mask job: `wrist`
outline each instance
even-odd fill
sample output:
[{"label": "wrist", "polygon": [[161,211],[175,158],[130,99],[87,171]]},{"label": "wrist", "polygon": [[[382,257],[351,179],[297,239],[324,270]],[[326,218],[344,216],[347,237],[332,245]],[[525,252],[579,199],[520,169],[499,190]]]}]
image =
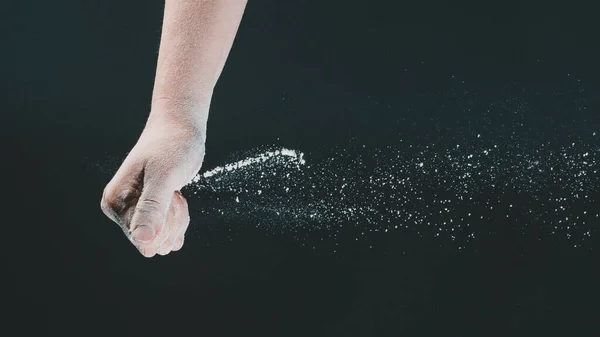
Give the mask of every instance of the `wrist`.
[{"label": "wrist", "polygon": [[153,97],[151,104],[151,108],[150,117],[154,116],[168,119],[174,122],[185,122],[199,127],[206,126],[212,95],[206,94],[205,95],[185,96],[178,97],[162,96]]},{"label": "wrist", "polygon": [[146,127],[171,127],[186,134],[195,138],[204,143],[206,137],[206,133],[210,100],[173,99],[169,98],[160,98],[158,99],[153,99],[151,108]]}]

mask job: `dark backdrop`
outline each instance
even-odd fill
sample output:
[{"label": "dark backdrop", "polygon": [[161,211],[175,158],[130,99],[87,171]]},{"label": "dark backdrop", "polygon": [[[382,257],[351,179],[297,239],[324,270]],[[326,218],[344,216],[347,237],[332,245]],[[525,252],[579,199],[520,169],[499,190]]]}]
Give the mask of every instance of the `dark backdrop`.
[{"label": "dark backdrop", "polygon": [[[120,158],[134,145],[148,115],[162,19],[162,1],[19,1],[2,3],[0,26],[2,30],[0,140],[3,189],[2,204],[5,249],[2,279],[7,282],[2,302],[10,336],[227,336],[463,336],[598,335],[598,257],[593,250],[572,250],[550,240],[528,243],[509,231],[479,242],[477,252],[463,253],[443,247],[415,235],[381,237],[374,250],[354,245],[341,253],[307,248],[290,239],[269,236],[248,227],[232,242],[216,234],[208,247],[190,238],[181,252],[144,260],[99,209],[100,195],[110,176],[94,174],[87,164],[98,158]],[[272,143],[305,151],[345,144],[351,139],[374,145],[392,144],[399,128],[428,133],[432,116],[448,121],[473,117],[463,111],[414,112],[409,107],[458,88],[501,94],[511,91],[586,88],[587,111],[576,114],[549,106],[545,112],[574,126],[596,122],[600,72],[597,12],[593,1],[353,1],[250,1],[212,104],[205,168],[223,164],[233,152]]]}]

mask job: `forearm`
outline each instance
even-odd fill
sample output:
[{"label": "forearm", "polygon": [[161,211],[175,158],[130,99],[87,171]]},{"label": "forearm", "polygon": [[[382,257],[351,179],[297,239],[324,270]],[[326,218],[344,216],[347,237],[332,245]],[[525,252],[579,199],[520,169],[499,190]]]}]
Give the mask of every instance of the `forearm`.
[{"label": "forearm", "polygon": [[208,107],[213,90],[219,77],[231,48],[246,5],[247,0],[166,0],[160,46],[152,100],[153,110],[150,117],[157,109],[160,113],[183,114],[194,114],[190,116],[169,116],[176,118],[180,117],[192,119],[204,125],[208,118]]}]

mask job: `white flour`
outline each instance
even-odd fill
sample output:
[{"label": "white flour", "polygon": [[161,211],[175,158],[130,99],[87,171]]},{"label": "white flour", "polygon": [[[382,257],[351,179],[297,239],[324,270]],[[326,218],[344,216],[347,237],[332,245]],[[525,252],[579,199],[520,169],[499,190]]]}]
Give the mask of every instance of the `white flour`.
[{"label": "white flour", "polygon": [[262,163],[271,159],[287,159],[291,162],[296,162],[300,165],[304,164],[305,162],[303,158],[304,154],[298,151],[281,148],[283,149],[272,151],[268,151],[251,158],[244,159],[237,162],[218,167],[211,170],[195,176],[190,183],[197,183],[201,177],[208,178],[221,173],[234,171],[249,165]]},{"label": "white flour", "polygon": [[303,152],[282,148],[256,151],[235,158],[232,163],[210,169],[195,176],[186,187],[185,193],[190,205],[193,231],[225,231],[232,238],[244,228],[258,229],[270,234],[286,234],[305,242],[307,237],[336,243],[366,242],[379,235],[412,233],[464,249],[481,237],[504,231],[503,226],[507,226],[510,233],[528,235],[535,240],[551,237],[575,248],[589,246],[598,234],[600,188],[600,138],[595,131],[572,128],[576,133],[561,136],[550,133],[540,138],[532,130],[541,130],[542,120],[533,115],[525,118],[528,107],[512,97],[493,104],[481,112],[483,116],[496,108],[499,120],[492,123],[483,117],[478,125],[451,129],[436,129],[435,140],[398,136],[388,145],[368,147],[354,143],[337,148],[322,148],[305,156]]},{"label": "white flour", "polygon": [[[389,146],[383,149],[334,149],[308,166],[301,152],[285,149],[265,152],[206,172],[197,176],[189,186],[202,201],[197,211],[218,229],[225,223],[236,225],[252,225],[273,234],[287,232],[302,240],[307,233],[320,232],[324,238],[335,240],[348,229],[357,233],[356,241],[370,234],[409,230],[425,235],[448,239],[461,249],[481,235],[489,234],[489,224],[501,217],[526,228],[532,222],[548,231],[548,235],[564,234],[579,246],[591,235],[589,227],[591,221],[598,221],[598,210],[594,208],[592,195],[600,182],[600,150],[582,142],[554,148],[523,139],[511,138],[495,143],[480,134],[463,144],[452,144],[444,150],[433,150],[431,146]],[[536,202],[535,206],[515,205],[514,196]],[[556,191],[552,186],[561,186]]]}]

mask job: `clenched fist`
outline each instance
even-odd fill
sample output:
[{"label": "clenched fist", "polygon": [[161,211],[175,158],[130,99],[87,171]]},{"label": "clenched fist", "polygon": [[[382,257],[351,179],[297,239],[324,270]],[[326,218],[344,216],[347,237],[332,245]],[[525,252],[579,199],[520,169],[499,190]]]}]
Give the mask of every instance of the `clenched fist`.
[{"label": "clenched fist", "polygon": [[213,91],[222,71],[231,48],[245,8],[247,0],[223,1],[204,1],[166,0],[165,4],[161,38],[152,98],[152,110],[147,124],[140,138],[104,191],[100,206],[105,214],[122,227],[128,237],[144,256],[151,257],[158,253],[162,255],[181,248],[189,221],[187,202],[179,190],[190,181],[200,169],[203,161],[208,112]]},{"label": "clenched fist", "polygon": [[183,118],[169,118],[175,114],[171,111],[153,111],[138,141],[126,158],[115,175],[105,188],[101,202],[101,207],[104,213],[121,227],[126,235],[145,257],[151,257],[156,254],[165,255],[182,247],[186,230],[190,220],[187,202],[179,190],[188,183],[201,168],[205,152],[205,127],[198,127]]}]

